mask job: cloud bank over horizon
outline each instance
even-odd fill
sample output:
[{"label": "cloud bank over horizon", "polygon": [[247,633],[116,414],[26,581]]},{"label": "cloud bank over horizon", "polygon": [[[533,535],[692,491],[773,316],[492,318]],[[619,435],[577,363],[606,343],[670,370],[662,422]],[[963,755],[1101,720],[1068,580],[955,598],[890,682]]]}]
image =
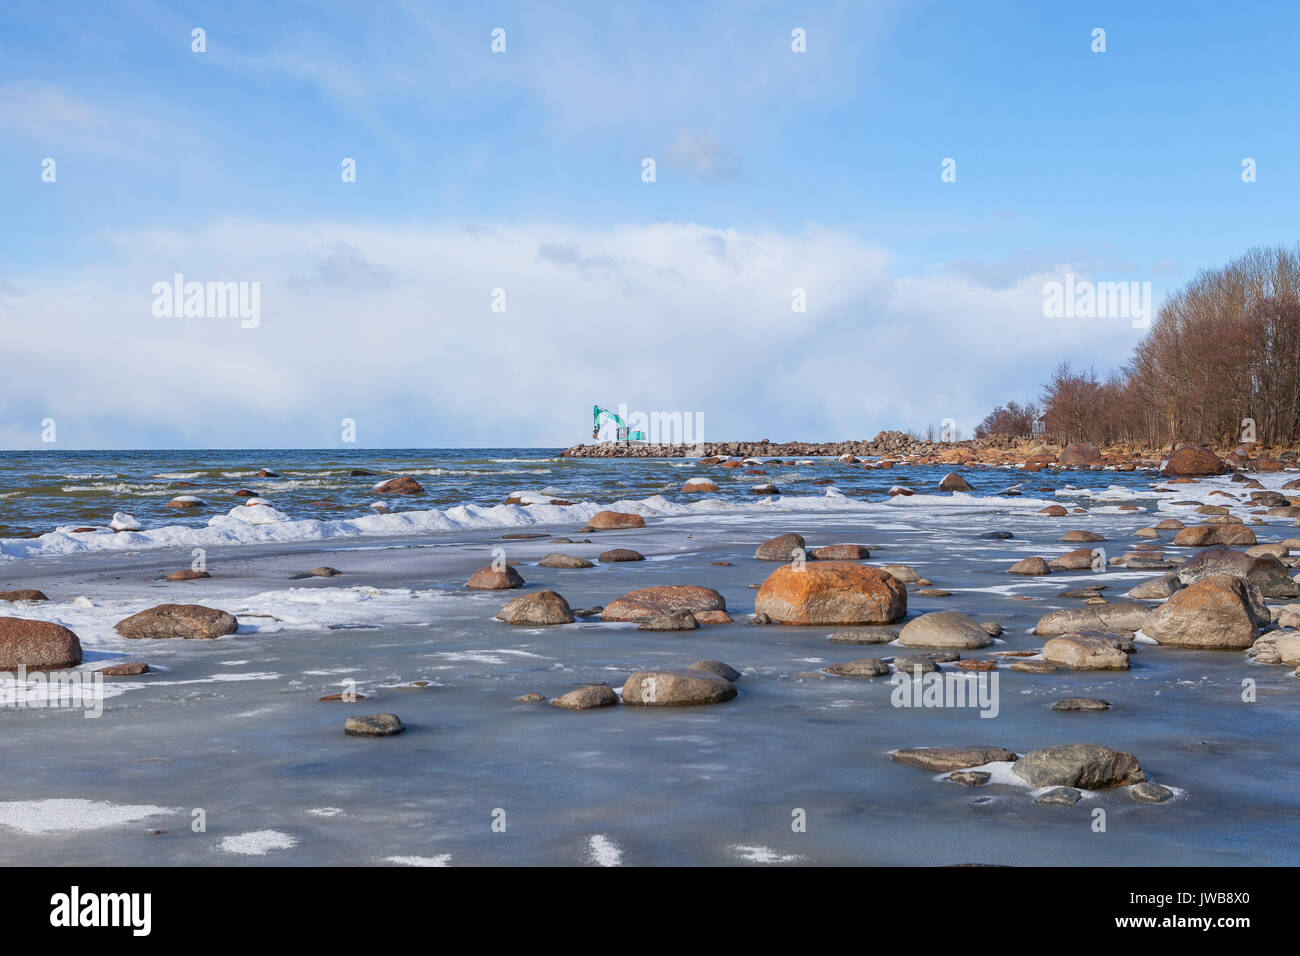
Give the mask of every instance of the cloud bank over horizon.
[{"label": "cloud bank over horizon", "polygon": [[[954,273],[908,277],[895,271],[888,250],[833,229],[809,225],[797,233],[719,229],[693,223],[658,223],[605,229],[495,224],[440,229],[226,220],[201,229],[119,232],[107,238],[111,253],[93,267],[14,275],[0,291],[0,320],[10,364],[0,441],[10,448],[40,448],[41,421],[55,419],[61,448],[137,447],[157,435],[163,447],[330,447],[339,444],[343,418],[356,421],[357,444],[370,447],[562,446],[590,439],[590,406],[704,414],[706,439],[830,440],[869,437],[884,428],[924,427],[952,417],[966,433],[1001,400],[1032,397],[1038,388],[1021,374],[1027,364],[1047,372],[1065,353],[1084,366],[1125,352],[1140,334],[1122,319],[1045,319],[1042,284],[1074,268],[1070,264],[994,284]],[[186,282],[258,282],[261,321],[247,329],[237,316],[154,315],[154,287],[180,274]],[[803,290],[807,311],[794,311],[795,290]]]}]

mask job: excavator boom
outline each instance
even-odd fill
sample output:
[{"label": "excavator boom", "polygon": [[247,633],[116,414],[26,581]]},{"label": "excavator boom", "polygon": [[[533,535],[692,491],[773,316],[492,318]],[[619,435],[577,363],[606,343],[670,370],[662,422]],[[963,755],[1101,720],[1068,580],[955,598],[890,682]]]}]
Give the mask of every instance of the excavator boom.
[{"label": "excavator boom", "polygon": [[635,441],[645,441],[645,435],[643,431],[630,429],[622,418],[616,413],[593,404],[593,438],[599,438],[602,417],[606,418],[613,422],[616,428],[616,441],[622,442]]}]

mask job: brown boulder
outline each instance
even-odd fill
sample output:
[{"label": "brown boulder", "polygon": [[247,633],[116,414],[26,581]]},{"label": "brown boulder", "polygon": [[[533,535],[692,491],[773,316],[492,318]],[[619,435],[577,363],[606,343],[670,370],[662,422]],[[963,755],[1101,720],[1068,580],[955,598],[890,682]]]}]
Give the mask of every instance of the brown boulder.
[{"label": "brown boulder", "polygon": [[48,597],[41,591],[37,589],[16,589],[18,590],[0,591],[0,600],[11,602],[33,602],[48,601]]},{"label": "brown boulder", "polygon": [[1161,474],[1165,476],[1197,476],[1218,475],[1227,470],[1226,464],[1215,454],[1206,448],[1184,447],[1173,452],[1165,462],[1161,469]]},{"label": "brown boulder", "polygon": [[729,680],[701,670],[682,670],[638,671],[629,676],[622,689],[622,701],[626,706],[685,706],[718,703],[734,698],[738,692]]},{"label": "brown boulder", "polygon": [[1122,642],[1107,635],[1096,633],[1076,633],[1055,637],[1045,642],[1042,653],[1045,661],[1077,670],[1129,670],[1129,656],[1122,649]]},{"label": "brown boulder", "polygon": [[839,544],[815,548],[810,553],[810,557],[820,561],[841,560],[865,560],[870,558],[870,552],[865,546],[853,544]]},{"label": "brown boulder", "polygon": [[1175,546],[1192,547],[1206,547],[1216,545],[1255,545],[1257,541],[1255,534],[1250,528],[1239,524],[1207,524],[1188,527],[1178,532],[1172,541]]},{"label": "brown boulder", "polygon": [[519,626],[543,626],[573,623],[575,618],[566,600],[556,592],[549,590],[543,590],[534,593],[522,595],[510,601],[497,613],[497,618],[507,624]]},{"label": "brown boulder", "polygon": [[1096,464],[1103,460],[1097,447],[1089,442],[1078,442],[1065,447],[1060,454],[1059,459],[1060,464],[1067,467],[1085,464]]},{"label": "brown boulder", "polygon": [[0,617],[0,669],[13,670],[21,666],[30,669],[50,669],[71,667],[82,663],[82,649],[77,635],[67,628],[55,623],[10,617]]},{"label": "brown boulder", "polygon": [[1032,556],[1021,560],[1015,563],[1008,569],[1008,573],[1034,576],[1051,574],[1051,569],[1046,561],[1042,557]]},{"label": "brown boulder", "polygon": [[475,571],[468,580],[465,586],[470,589],[479,590],[490,590],[513,589],[523,586],[525,582],[521,575],[512,567],[507,566],[500,570],[489,565]]},{"label": "brown boulder", "polygon": [[645,560],[644,556],[632,549],[613,549],[599,555],[598,560],[602,563],[610,563],[634,561],[640,561]]},{"label": "brown boulder", "polygon": [[1084,548],[1073,550],[1057,557],[1047,563],[1052,570],[1087,570],[1099,566],[1101,561],[1101,552],[1093,549]]},{"label": "brown boulder", "polygon": [[563,709],[577,710],[601,708],[620,704],[618,696],[612,688],[605,684],[588,684],[554,698],[550,705]]},{"label": "brown boulder", "polygon": [[939,491],[958,492],[969,492],[973,490],[971,485],[961,476],[955,473],[949,473],[939,482]]},{"label": "brown boulder", "polygon": [[183,569],[171,573],[165,576],[164,580],[168,582],[180,582],[201,579],[206,579],[211,577],[210,572],[191,569]]},{"label": "brown boulder", "polygon": [[408,476],[399,476],[380,483],[372,489],[374,493],[381,494],[406,495],[419,495],[424,493],[424,489],[415,479]]},{"label": "brown boulder", "polygon": [[199,605],[164,604],[142,611],[119,622],[114,628],[121,636],[131,639],[211,639],[234,633],[238,626],[234,616],[224,611]]},{"label": "brown boulder", "polygon": [[150,668],[146,663],[140,662],[127,662],[102,668],[97,672],[105,676],[138,676],[150,672]]},{"label": "brown boulder", "polygon": [[813,562],[801,568],[788,565],[776,569],[762,585],[756,599],[756,613],[765,614],[775,623],[801,625],[879,624],[897,622],[907,614],[907,595],[904,583],[888,572],[879,568],[842,562]]},{"label": "brown boulder", "polygon": [[642,588],[624,595],[606,605],[601,616],[602,621],[642,623],[681,611],[691,612],[726,611],[726,605],[723,596],[715,589],[694,585],[677,585]]},{"label": "brown boulder", "polygon": [[775,537],[761,543],[756,550],[754,556],[756,560],[777,561],[789,561],[799,552],[805,550],[805,539],[797,533],[787,533]]},{"label": "brown boulder", "polygon": [[1243,649],[1251,646],[1257,635],[1257,626],[1267,622],[1267,611],[1263,611],[1258,589],[1242,578],[1225,575],[1214,575],[1195,582],[1177,592],[1149,615],[1142,628],[1144,633],[1163,645],[1207,649]]},{"label": "brown boulder", "polygon": [[591,530],[607,530],[641,528],[645,528],[645,521],[641,515],[605,510],[594,515],[589,521],[587,527]]},{"label": "brown boulder", "polygon": [[703,493],[718,492],[719,488],[717,484],[710,479],[697,477],[689,479],[683,484],[682,491],[688,493]]}]

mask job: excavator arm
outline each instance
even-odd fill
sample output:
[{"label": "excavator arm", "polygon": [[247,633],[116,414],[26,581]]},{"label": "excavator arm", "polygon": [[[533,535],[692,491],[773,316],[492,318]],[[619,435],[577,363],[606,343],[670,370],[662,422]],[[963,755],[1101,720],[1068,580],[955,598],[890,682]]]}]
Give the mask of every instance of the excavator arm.
[{"label": "excavator arm", "polygon": [[617,441],[623,442],[630,441],[645,441],[645,434],[639,430],[631,430],[620,416],[613,412],[593,404],[593,438],[599,438],[601,419],[606,418],[613,422],[616,427]]}]

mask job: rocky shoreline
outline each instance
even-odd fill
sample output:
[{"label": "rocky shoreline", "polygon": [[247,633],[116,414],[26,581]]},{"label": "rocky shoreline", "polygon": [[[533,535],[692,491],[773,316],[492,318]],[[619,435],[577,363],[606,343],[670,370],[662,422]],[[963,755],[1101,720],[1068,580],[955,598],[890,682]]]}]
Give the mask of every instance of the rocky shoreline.
[{"label": "rocky shoreline", "polygon": [[[1101,448],[1085,441],[1064,446],[997,437],[946,442],[922,440],[900,431],[883,431],[871,439],[834,442],[773,442],[768,439],[753,441],[707,442],[692,444],[606,443],[574,445],[561,451],[561,458],[699,458],[704,463],[718,463],[725,459],[836,458],[868,468],[942,464],[1002,467],[1018,466],[1030,471],[1046,468],[1157,470],[1176,450],[1193,447],[1180,442],[1161,449]],[[1241,446],[1229,449],[1206,449],[1235,471],[1279,471],[1300,462],[1300,452],[1294,449]]]}]

